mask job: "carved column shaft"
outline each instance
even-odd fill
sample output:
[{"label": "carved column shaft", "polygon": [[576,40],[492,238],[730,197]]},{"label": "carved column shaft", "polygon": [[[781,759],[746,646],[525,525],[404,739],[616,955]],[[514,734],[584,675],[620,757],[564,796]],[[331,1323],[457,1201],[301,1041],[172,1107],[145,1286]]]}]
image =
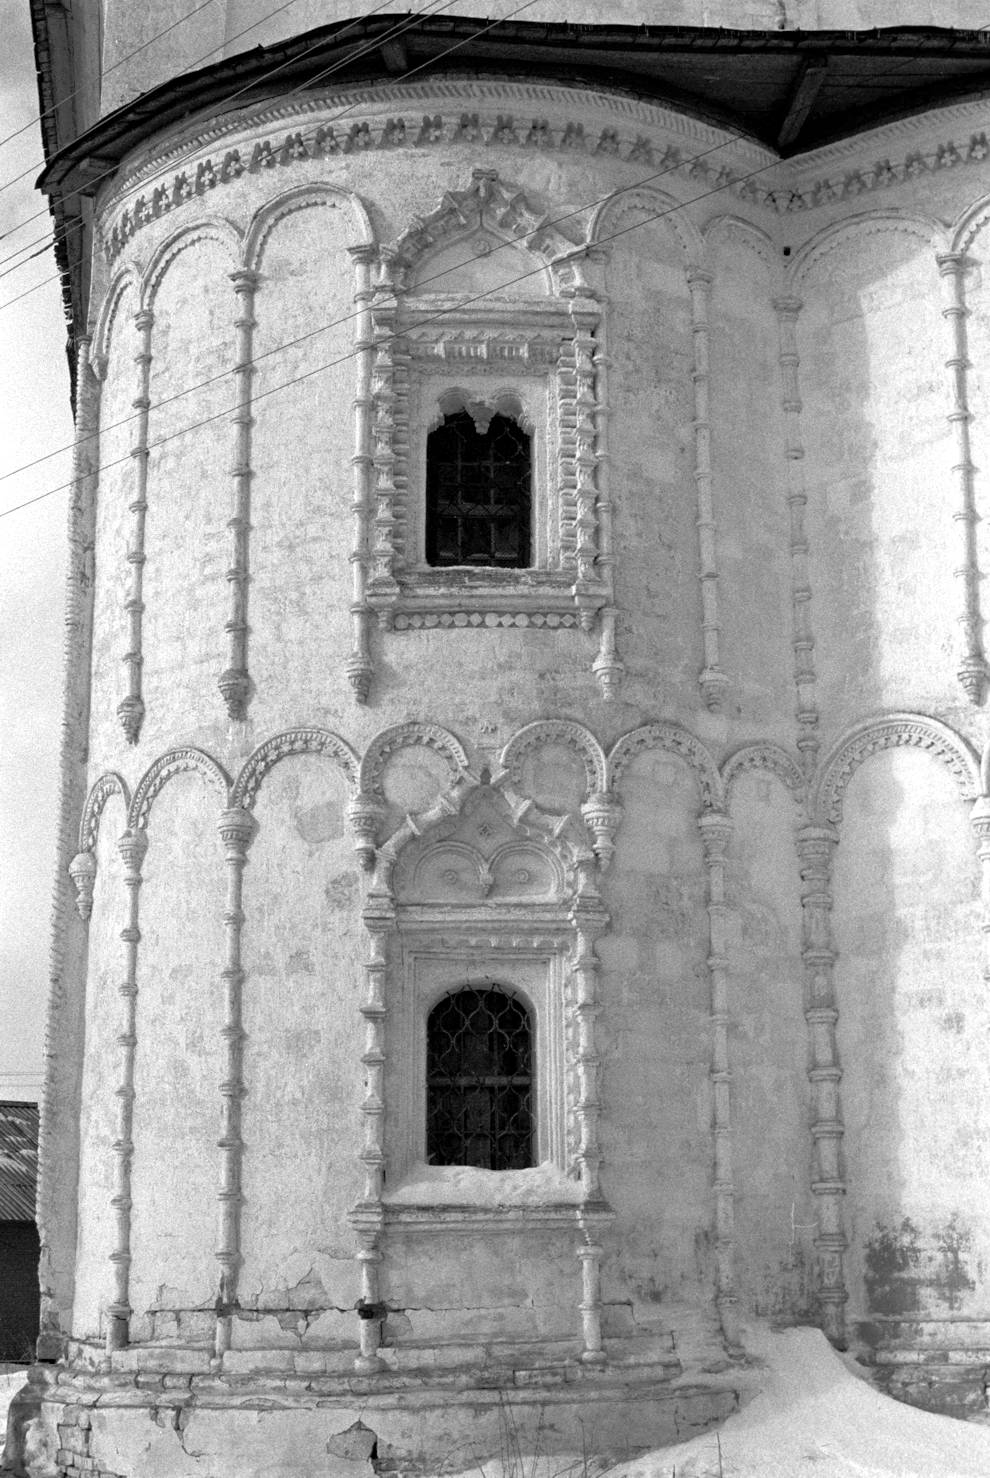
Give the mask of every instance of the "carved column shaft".
[{"label": "carved column shaft", "polygon": [[384,1145],[385,1092],[384,1087],[385,1060],[386,982],[389,940],[394,923],[391,907],[382,903],[365,911],[365,922],[369,936],[369,952],[365,968],[366,994],[361,1010],[365,1025],[365,1040],[362,1061],[365,1071],[365,1089],[361,1110],[364,1124],[363,1143],[359,1157],[364,1171],[362,1198],[352,1217],[358,1232],[359,1246],[356,1255],[360,1271],[359,1325],[360,1349],[354,1368],[363,1372],[374,1372],[383,1366],[378,1352],[381,1342],[380,1279],[381,1248],[380,1243],[384,1220],[382,1202],[385,1160]]},{"label": "carved column shaft", "polygon": [[243,872],[257,825],[250,811],[234,807],[220,814],[219,829],[224,848],[227,873],[227,895],[224,915],[225,937],[225,963],[222,975],[224,998],[224,1016],[221,1034],[224,1044],[224,1076],[220,1085],[221,1099],[220,1168],[218,1197],[217,1260],[220,1267],[214,1354],[219,1358],[230,1348],[232,1313],[238,1298],[238,1276],[242,1261],[241,1244],[242,1172],[243,1150],[241,1106],[245,1091],[243,1077],[243,992],[244,972],[242,967],[243,893]]},{"label": "carved column shaft", "polygon": [[64,1156],[69,1150],[79,1156],[79,1091],[68,1092],[60,1068],[78,1050],[84,1028],[84,992],[69,986],[69,978],[82,978],[84,942],[73,926],[66,873],[76,845],[76,826],[86,793],[87,728],[79,718],[87,712],[92,640],[93,585],[91,568],[99,445],[100,387],[90,361],[91,338],[84,334],[77,339],[77,387],[76,426],[68,506],[56,858],[51,917],[50,960],[44,1036],[45,1080],[39,1132],[37,1217],[41,1247],[38,1358],[46,1361],[58,1358],[63,1348],[64,1315],[72,1293],[61,1268],[71,1269],[76,1241],[75,1215],[69,1211],[64,1193]]},{"label": "carved column shaft", "polygon": [[600,1198],[599,1181],[600,1151],[598,1137],[599,1099],[598,1090],[600,1059],[596,1046],[595,1022],[598,1014],[597,991],[599,964],[595,949],[595,940],[606,924],[604,912],[597,900],[586,900],[579,896],[572,907],[572,920],[576,933],[572,970],[577,1028],[577,1098],[578,1158],[583,1200],[593,1202]]},{"label": "carved column shaft", "polygon": [[729,1345],[739,1345],[738,1308],[735,1279],[734,1188],[732,1149],[731,1086],[728,1037],[729,1033],[727,914],[725,883],[726,854],[733,823],[721,812],[707,811],[698,820],[708,876],[710,1003],[712,1030],[712,1059],[710,1073],[712,1088],[713,1169],[716,1275],[716,1302],[724,1335]]},{"label": "carved column shaft", "polygon": [[846,1246],[843,1205],[845,1189],[842,1155],[843,1130],[839,1088],[841,1077],[836,1038],[837,1011],[834,986],[834,951],[831,927],[831,862],[838,836],[832,828],[809,826],[797,835],[802,882],[803,952],[805,979],[805,1014],[809,1032],[812,1115],[812,1191],[816,1199],[818,1225],[815,1239],[823,1328],[830,1341],[841,1346],[845,1343],[844,1305],[847,1299],[843,1265]]},{"label": "carved column shaft", "polygon": [[970,821],[977,843],[977,851],[981,866],[981,891],[982,913],[981,930],[983,935],[984,971],[984,979],[990,982],[990,797],[980,796],[973,804]]},{"label": "carved column shaft", "polygon": [[696,486],[704,666],[699,676],[699,684],[707,707],[716,713],[721,710],[728,679],[721,669],[719,641],[720,632],[716,525],[714,511],[711,436],[709,341],[710,335],[708,312],[710,301],[712,273],[693,267],[688,273],[692,312],[695,462],[694,475]]},{"label": "carved column shaft", "polygon": [[979,588],[980,577],[976,539],[977,517],[970,431],[971,415],[968,403],[967,373],[969,369],[964,282],[965,256],[959,251],[937,256],[939,271],[947,290],[947,300],[943,313],[951,328],[952,352],[945,364],[949,372],[950,404],[948,419],[955,441],[956,460],[952,469],[955,480],[955,507],[952,514],[959,531],[959,565],[956,572],[961,584],[961,646],[958,679],[970,700],[977,705],[983,701],[988,672],[983,643]]},{"label": "carved column shaft", "polygon": [[798,298],[779,298],[774,304],[778,319],[779,355],[784,423],[791,569],[792,625],[798,732],[797,743],[806,777],[814,773],[819,749],[816,680],[813,658],[814,646],[811,619],[811,593],[805,515],[807,500],[803,467],[804,450],[801,427],[801,402],[798,376],[799,366],[796,327],[802,304]]},{"label": "carved column shaft", "polygon": [[574,422],[574,474],[575,524],[574,528],[576,573],[574,589],[582,629],[591,630],[600,575],[597,566],[598,547],[597,470],[596,438],[598,410],[595,381],[595,344],[594,327],[598,316],[573,309],[574,399],[572,411]]},{"label": "carved column shaft", "polygon": [[601,1263],[604,1250],[592,1234],[589,1209],[601,1200],[599,1173],[601,1156],[598,1131],[600,1109],[599,1086],[601,1063],[596,1040],[599,964],[594,942],[607,926],[607,914],[593,889],[591,861],[579,865],[579,890],[570,912],[575,934],[572,974],[577,1035],[577,1101],[575,1106],[578,1136],[577,1156],[584,1207],[578,1218],[582,1236],[576,1254],[582,1263],[582,1297],[580,1306],[583,1344],[582,1361],[591,1364],[604,1363],[601,1324]]},{"label": "carved column shaft", "polygon": [[133,1158],[133,1121],[137,996],[138,987],[139,905],[143,861],[148,845],[146,832],[140,826],[126,830],[118,846],[124,863],[124,884],[127,891],[127,922],[120,935],[125,947],[125,972],[119,991],[123,1004],[121,1028],[116,1039],[120,1049],[120,1076],[116,1091],[117,1107],[116,1137],[112,1146],[115,1158],[114,1191],[111,1201],[115,1227],[114,1246],[110,1256],[113,1272],[113,1297],[107,1309],[106,1347],[108,1352],[125,1347],[128,1343],[131,1308],[129,1301],[131,1250],[131,1173]]},{"label": "carved column shaft", "polygon": [[399,591],[393,569],[395,550],[394,534],[396,489],[394,475],[396,456],[394,447],[396,386],[396,365],[398,308],[395,299],[387,296],[373,310],[373,340],[372,396],[374,412],[372,429],[373,503],[370,532],[371,542],[367,588],[368,603],[378,611],[380,624],[388,625],[390,607]]},{"label": "carved column shaft", "polygon": [[374,508],[371,421],[373,404],[371,386],[374,354],[370,270],[374,248],[364,246],[349,249],[355,268],[355,300],[357,315],[355,344],[356,386],[354,408],[354,452],[352,457],[353,479],[352,487],[353,545],[351,556],[353,650],[345,667],[357,703],[367,703],[373,676],[373,665],[370,652],[370,614],[365,597],[368,570],[370,525]]},{"label": "carved column shaft", "polygon": [[252,270],[240,269],[230,274],[239,305],[235,323],[235,356],[233,372],[235,391],[233,423],[235,430],[234,460],[232,470],[232,514],[227,526],[231,533],[231,559],[227,574],[230,590],[230,612],[225,628],[228,639],[228,665],[217,682],[231,719],[244,720],[250,689],[248,662],[248,603],[251,496],[251,449],[253,361],[254,301],[258,277]]},{"label": "carved column shaft", "polygon": [[[609,603],[614,601],[614,573],[613,508],[610,493],[608,438],[609,403],[607,379],[609,360],[603,344],[604,324],[600,322],[594,364],[596,379],[596,405],[595,414],[597,439],[598,541],[599,545],[598,564],[601,580],[607,587]],[[599,651],[593,663],[593,670],[599,682],[603,697],[607,700],[618,698],[623,670],[616,643],[617,609],[610,603],[600,613],[601,629]]]},{"label": "carved column shaft", "polygon": [[125,601],[128,647],[123,659],[127,674],[127,693],[117,710],[128,743],[137,744],[145,711],[142,694],[143,638],[143,570],[146,558],[145,543],[149,449],[150,373],[152,358],[151,339],[154,316],[150,309],[141,309],[133,317],[140,339],[135,361],[137,368],[137,392],[132,404],[136,413],[134,438],[131,455],[134,460],[134,479],[133,496],[128,506],[132,519],[127,555],[130,572],[129,588]]},{"label": "carved column shaft", "polygon": [[577,1257],[581,1260],[582,1280],[582,1298],[580,1308],[582,1323],[582,1363],[594,1365],[605,1364],[606,1357],[603,1345],[602,1324],[601,1263],[605,1251],[594,1235],[594,1225],[582,1215],[579,1221],[582,1238],[577,1250]]}]

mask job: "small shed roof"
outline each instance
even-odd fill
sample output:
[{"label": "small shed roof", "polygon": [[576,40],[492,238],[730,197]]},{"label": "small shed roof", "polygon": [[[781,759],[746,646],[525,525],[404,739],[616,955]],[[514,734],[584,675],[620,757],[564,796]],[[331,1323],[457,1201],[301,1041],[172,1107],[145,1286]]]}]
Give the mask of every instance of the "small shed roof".
[{"label": "small shed roof", "polygon": [[0,1221],[34,1221],[37,1177],[39,1114],[37,1103],[0,1101]]}]

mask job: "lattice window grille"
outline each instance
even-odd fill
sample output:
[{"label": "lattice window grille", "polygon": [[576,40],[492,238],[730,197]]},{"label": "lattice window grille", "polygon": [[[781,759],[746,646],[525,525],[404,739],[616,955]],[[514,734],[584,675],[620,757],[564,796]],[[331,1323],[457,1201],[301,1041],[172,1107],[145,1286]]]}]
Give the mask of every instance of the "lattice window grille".
[{"label": "lattice window grille", "polygon": [[533,1033],[530,1013],[520,999],[498,985],[482,989],[467,987],[448,993],[432,1008],[427,1023],[427,1160],[435,1165],[464,1165],[495,1170],[529,1168],[534,1162],[533,1067]]}]

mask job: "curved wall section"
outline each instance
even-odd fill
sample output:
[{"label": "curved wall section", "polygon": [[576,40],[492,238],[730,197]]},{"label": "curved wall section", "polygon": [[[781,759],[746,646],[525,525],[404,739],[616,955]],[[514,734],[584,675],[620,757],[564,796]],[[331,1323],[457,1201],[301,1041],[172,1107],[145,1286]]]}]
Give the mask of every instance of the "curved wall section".
[{"label": "curved wall section", "polygon": [[[988,187],[971,105],[898,129],[856,144],[789,162],[670,108],[550,81],[448,76],[266,98],[165,131],[100,192],[94,311],[101,417],[88,761],[93,797],[72,864],[90,955],[71,983],[88,1025],[54,1073],[85,1072],[74,1298],[49,1296],[63,1358],[46,1376],[45,1421],[72,1431],[68,1475],[173,1472],[240,1478],[290,1460],[307,1476],[358,1439],[412,1468],[497,1450],[507,1400],[532,1448],[551,1401],[560,1453],[577,1452],[585,1419],[608,1454],[659,1443],[721,1419],[739,1399],[747,1317],[814,1323],[871,1362],[900,1395],[951,1411],[978,1410],[986,1228],[966,1166],[983,1164],[988,1086],[978,1058],[988,834],[980,483],[965,408],[985,372],[977,254],[957,262],[947,220],[965,221]],[[530,565],[427,562],[427,436],[454,409],[481,433],[505,415],[529,436]],[[531,1071],[458,1074],[464,1140],[486,1145],[465,1165],[432,1164],[426,1129],[427,1015],[445,991],[499,986],[527,1000],[536,1039]],[[494,453],[491,480],[472,502],[464,466],[431,467],[455,513],[498,531],[504,465]],[[530,1162],[499,1168],[496,1075],[530,1094]],[[940,151],[951,122],[960,167]]]}]

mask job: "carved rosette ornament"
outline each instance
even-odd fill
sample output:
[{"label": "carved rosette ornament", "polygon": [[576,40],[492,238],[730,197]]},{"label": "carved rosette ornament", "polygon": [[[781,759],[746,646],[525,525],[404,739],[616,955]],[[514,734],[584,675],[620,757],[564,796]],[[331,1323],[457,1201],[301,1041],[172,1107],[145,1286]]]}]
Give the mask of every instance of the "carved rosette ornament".
[{"label": "carved rosette ornament", "polygon": [[76,905],[80,918],[85,922],[89,920],[92,911],[97,864],[94,854],[89,851],[82,851],[74,856],[69,865],[68,871],[76,889]]}]

